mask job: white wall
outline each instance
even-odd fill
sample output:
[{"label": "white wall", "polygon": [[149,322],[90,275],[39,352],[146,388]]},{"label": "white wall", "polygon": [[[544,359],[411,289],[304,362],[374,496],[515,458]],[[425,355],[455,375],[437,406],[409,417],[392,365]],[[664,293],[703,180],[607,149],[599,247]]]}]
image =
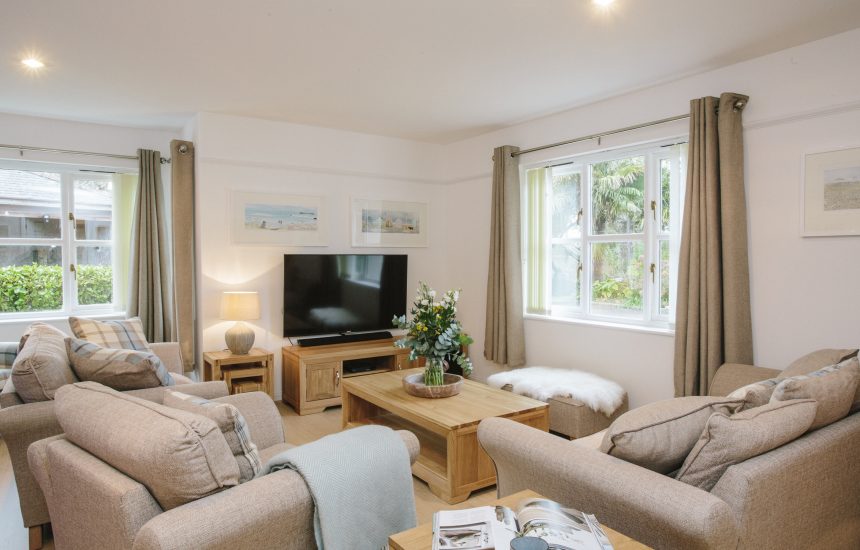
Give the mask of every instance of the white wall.
[{"label": "white wall", "polygon": [[[475,357],[479,378],[499,369],[480,358],[482,348],[489,235],[490,178],[492,147],[509,144],[525,148],[685,113],[692,98],[732,91],[748,94],[752,98],[745,111],[746,177],[750,240],[752,301],[756,363],[781,369],[795,357],[819,347],[860,346],[857,311],[860,293],[856,278],[860,270],[860,237],[803,239],[799,235],[800,164],[804,152],[860,145],[860,72],[853,69],[860,46],[860,29],[757,59],[611,99],[446,146],[446,179],[455,182],[449,193],[449,282],[465,289],[460,310],[463,323],[476,336]],[[632,406],[672,396],[673,337],[594,326],[526,320],[527,357],[530,364],[577,367],[616,379],[628,390]],[[601,149],[687,133],[686,121],[605,138]],[[522,163],[537,162],[599,148],[593,141],[522,156]]]},{"label": "white wall", "polygon": [[[198,265],[199,331],[202,351],[225,349],[224,333],[234,323],[219,320],[220,293],[224,290],[258,290],[261,298],[261,319],[251,322],[256,332],[256,345],[269,349],[276,355],[276,395],[281,393],[281,347],[291,343],[282,336],[283,254],[289,253],[405,253],[409,255],[408,286],[416,289],[419,279],[441,287],[446,281],[446,228],[449,218],[445,210],[448,186],[432,183],[438,177],[441,147],[400,140],[256,119],[201,113],[197,118],[196,230],[198,237]],[[231,244],[228,225],[231,190],[254,192],[324,196],[330,218],[328,247],[255,246]],[[429,204],[429,246],[425,248],[350,248],[350,197],[425,202]]]},{"label": "white wall", "polygon": [[[169,156],[169,142],[179,137],[179,131],[134,128],[84,123],[0,113],[0,144],[17,145],[127,155],[135,155],[138,148],[160,150],[163,156]],[[137,170],[137,161],[111,158],[35,152],[25,152],[22,157],[17,150],[0,148],[0,159],[25,160],[70,164],[98,168]],[[0,341],[14,341],[19,339],[32,320],[2,320],[0,324]],[[67,332],[69,327],[65,317],[42,319]],[[163,181],[169,189],[170,177],[170,165],[165,165],[162,172]]]}]

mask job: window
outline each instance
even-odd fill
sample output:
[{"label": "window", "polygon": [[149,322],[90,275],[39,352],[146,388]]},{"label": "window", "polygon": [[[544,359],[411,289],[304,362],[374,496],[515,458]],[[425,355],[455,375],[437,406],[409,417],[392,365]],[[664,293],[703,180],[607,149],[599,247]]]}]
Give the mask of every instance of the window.
[{"label": "window", "polygon": [[[117,228],[117,213],[129,213],[137,178],[120,175],[77,171],[44,171],[28,170],[16,164],[15,168],[0,168],[0,316],[33,316],[37,313],[110,312],[122,307],[117,295],[124,289],[130,228],[126,220]],[[126,261],[124,267],[117,266],[120,256]]]},{"label": "window", "polygon": [[524,183],[525,308],[527,314],[564,319],[589,319],[619,323],[667,327],[673,322],[677,254],[680,231],[680,194],[686,144],[661,144],[645,148],[627,149],[566,159],[551,166],[525,167]]}]

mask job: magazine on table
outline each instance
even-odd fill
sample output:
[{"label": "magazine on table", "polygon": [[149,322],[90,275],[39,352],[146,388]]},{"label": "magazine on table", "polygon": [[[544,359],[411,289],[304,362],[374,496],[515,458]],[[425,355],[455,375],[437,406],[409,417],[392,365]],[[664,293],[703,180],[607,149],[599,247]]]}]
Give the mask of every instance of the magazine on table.
[{"label": "magazine on table", "polygon": [[564,507],[554,501],[538,498],[522,499],[514,509],[503,506],[488,506],[461,510],[441,511],[434,514],[433,525],[433,550],[508,550],[512,539],[518,536],[540,537],[549,544],[550,550],[612,550],[612,545],[594,516]]}]

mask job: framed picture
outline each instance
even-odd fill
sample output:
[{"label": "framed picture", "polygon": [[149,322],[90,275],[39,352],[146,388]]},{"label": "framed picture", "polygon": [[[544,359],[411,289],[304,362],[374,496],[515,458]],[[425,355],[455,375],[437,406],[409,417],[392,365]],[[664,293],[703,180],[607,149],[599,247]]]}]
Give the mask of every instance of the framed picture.
[{"label": "framed picture", "polygon": [[379,200],[352,199],[352,246],[357,247],[427,247],[429,229],[428,222],[428,205],[424,203],[385,201]]},{"label": "framed picture", "polygon": [[328,219],[324,197],[238,192],[234,190],[231,194],[231,207],[230,217],[231,237],[232,243],[292,246],[326,246],[328,242]]},{"label": "framed picture", "polygon": [[802,210],[802,235],[809,237],[819,236],[860,235],[860,147],[807,154],[804,159],[803,168],[803,184],[801,200]]}]

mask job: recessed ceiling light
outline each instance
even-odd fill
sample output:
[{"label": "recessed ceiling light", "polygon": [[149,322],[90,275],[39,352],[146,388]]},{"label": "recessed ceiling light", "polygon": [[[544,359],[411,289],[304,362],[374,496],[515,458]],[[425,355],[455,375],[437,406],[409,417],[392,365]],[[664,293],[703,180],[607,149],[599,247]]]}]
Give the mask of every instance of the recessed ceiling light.
[{"label": "recessed ceiling light", "polygon": [[594,4],[600,7],[607,7],[612,4],[615,0],[592,0]]},{"label": "recessed ceiling light", "polygon": [[44,68],[45,64],[39,59],[35,57],[27,57],[23,59],[22,58],[21,62],[25,67],[31,70],[38,70]]}]

